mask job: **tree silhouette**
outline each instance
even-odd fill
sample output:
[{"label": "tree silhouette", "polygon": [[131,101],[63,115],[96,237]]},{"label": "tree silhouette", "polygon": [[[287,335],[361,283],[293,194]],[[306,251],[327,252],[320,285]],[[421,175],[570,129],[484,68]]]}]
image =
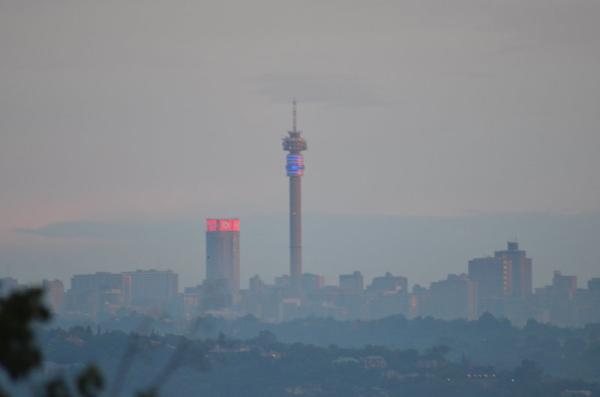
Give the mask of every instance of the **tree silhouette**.
[{"label": "tree silhouette", "polygon": [[7,372],[11,379],[16,380],[28,376],[30,372],[41,364],[42,355],[34,340],[33,326],[37,322],[47,322],[50,318],[50,313],[43,303],[43,290],[39,288],[33,288],[16,292],[7,297],[0,300],[0,346],[0,365]]}]

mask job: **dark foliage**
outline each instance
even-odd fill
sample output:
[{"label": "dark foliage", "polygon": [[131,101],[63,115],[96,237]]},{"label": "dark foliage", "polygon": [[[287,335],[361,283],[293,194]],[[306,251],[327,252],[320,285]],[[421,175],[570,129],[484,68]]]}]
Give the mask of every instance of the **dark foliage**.
[{"label": "dark foliage", "polygon": [[47,382],[45,389],[45,395],[48,397],[71,397],[71,392],[70,394],[69,388],[64,378],[57,378]]},{"label": "dark foliage", "polygon": [[370,345],[378,345],[396,349],[415,349],[419,351],[428,351],[432,355],[443,353],[430,350],[432,346],[443,345],[449,347],[448,358],[454,361],[467,360],[477,365],[492,365],[499,369],[508,370],[520,366],[523,360],[535,361],[542,371],[552,376],[600,382],[600,324],[590,324],[580,328],[567,328],[550,325],[531,320],[523,327],[513,326],[508,320],[496,318],[490,314],[485,314],[475,321],[458,320],[446,321],[429,317],[425,318],[406,319],[402,316],[393,316],[373,321],[338,321],[326,318],[306,318],[278,324],[263,323],[252,317],[229,320],[211,317],[206,319],[208,332],[203,332],[200,336],[217,337],[219,332],[245,339],[259,338],[265,340],[273,338],[286,343],[302,343],[323,346],[360,347]]},{"label": "dark foliage", "polygon": [[47,321],[50,317],[49,311],[43,304],[43,290],[39,288],[34,288],[16,292],[6,298],[0,299],[0,364],[12,379],[17,379],[27,376],[31,370],[40,365],[42,357],[34,339],[33,325],[37,321]]},{"label": "dark foliage", "polygon": [[[44,322],[50,320],[50,314],[43,301],[44,290],[37,288],[33,288],[16,292],[0,300],[0,366],[14,383],[25,380],[42,365],[42,349],[37,343],[34,328],[36,322]],[[82,370],[75,373],[65,373],[47,380],[36,386],[32,385],[33,389],[37,388],[39,396],[48,397],[95,397],[100,396],[106,383],[99,368],[94,365],[88,365]],[[178,336],[175,351],[165,365],[155,383],[145,391],[135,395],[141,397],[157,397],[159,389],[181,365],[193,365],[197,368],[206,369],[206,361],[202,359],[207,351],[190,345],[189,339]],[[96,338],[89,326],[87,327],[74,327],[60,335],[65,336],[70,341],[80,341],[81,345],[101,343],[96,347],[103,348],[102,339]],[[121,366],[123,373],[127,373],[135,355],[149,347],[139,343],[138,335],[133,334],[125,337],[129,346]],[[70,362],[69,349],[69,342],[55,352],[63,356],[54,361],[69,365],[79,366],[80,362]],[[120,345],[125,346],[111,340],[106,347],[116,347],[119,351],[112,352],[121,354]],[[40,329],[40,335],[43,344],[47,331]],[[0,387],[0,397],[9,397],[8,393]],[[112,396],[118,395],[118,387],[113,390]],[[145,383],[150,384],[150,378],[146,378]],[[55,359],[54,354],[50,350],[50,356]],[[103,353],[112,353],[110,348]]]},{"label": "dark foliage", "polygon": [[[262,397],[294,395],[340,397],[409,395],[419,397],[437,395],[447,397],[560,397],[565,390],[578,390],[600,395],[600,386],[597,382],[600,359],[600,326],[591,324],[581,329],[562,329],[531,321],[523,328],[514,327],[507,321],[484,315],[479,321],[443,321],[426,318],[411,320],[395,317],[369,322],[342,322],[329,319],[309,319],[274,325],[261,324],[249,318],[227,323],[217,319],[196,321],[188,334],[195,335],[200,331],[214,333],[199,339],[171,334],[161,335],[147,330],[133,333],[117,331],[93,332],[90,327],[73,327],[69,329],[39,329],[37,335],[46,360],[61,368],[61,374],[43,382],[39,395],[46,397],[99,397],[106,383],[112,385],[107,395],[144,397],[202,395],[258,396]],[[22,292],[1,302],[1,319],[12,322],[10,329],[1,328],[6,336],[0,343],[13,357],[21,348],[37,360],[17,362],[21,369],[16,376],[8,370],[14,364],[12,356],[6,354],[0,364],[13,381],[26,379],[41,361],[42,355],[33,337],[32,322],[47,320],[48,314],[41,301],[41,292]],[[243,339],[229,338],[232,330]],[[101,373],[114,375],[105,382]],[[16,323],[27,332],[19,335]],[[91,361],[98,366],[82,367]],[[210,366],[214,371],[200,373]],[[30,396],[26,391],[17,396]],[[0,397],[9,396],[0,390]]]},{"label": "dark foliage", "polygon": [[97,396],[102,389],[104,385],[104,381],[102,375],[96,366],[89,366],[81,372],[77,378],[76,383],[78,392],[81,397],[93,397]]}]

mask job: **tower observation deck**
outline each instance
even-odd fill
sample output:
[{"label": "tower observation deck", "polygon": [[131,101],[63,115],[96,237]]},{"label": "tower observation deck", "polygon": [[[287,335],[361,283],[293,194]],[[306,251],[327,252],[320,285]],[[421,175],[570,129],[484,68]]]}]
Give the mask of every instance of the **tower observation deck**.
[{"label": "tower observation deck", "polygon": [[301,213],[301,178],[304,173],[304,159],[301,152],[307,149],[307,144],[305,140],[302,136],[302,132],[297,130],[296,123],[296,102],[294,99],[293,104],[293,117],[292,130],[288,132],[288,136],[283,139],[283,150],[288,152],[286,159],[286,171],[289,179],[290,231],[290,273],[291,283],[293,287],[298,288],[300,284],[302,272],[302,236]]}]

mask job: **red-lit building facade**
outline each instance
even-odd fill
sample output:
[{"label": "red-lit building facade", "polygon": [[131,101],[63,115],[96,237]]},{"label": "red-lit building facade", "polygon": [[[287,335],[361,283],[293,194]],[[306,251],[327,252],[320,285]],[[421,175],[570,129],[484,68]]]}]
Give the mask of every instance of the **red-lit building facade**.
[{"label": "red-lit building facade", "polygon": [[240,223],[239,219],[206,219],[206,274],[207,286],[213,286],[219,289],[220,294],[224,294],[224,300],[230,303],[236,299],[239,293],[240,287]]}]

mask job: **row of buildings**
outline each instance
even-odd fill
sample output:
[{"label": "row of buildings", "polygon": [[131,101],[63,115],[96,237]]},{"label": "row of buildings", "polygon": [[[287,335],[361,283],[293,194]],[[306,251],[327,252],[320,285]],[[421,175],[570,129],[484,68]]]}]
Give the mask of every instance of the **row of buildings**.
[{"label": "row of buildings", "polygon": [[434,282],[427,288],[416,285],[409,291],[407,278],[390,274],[375,278],[365,289],[363,275],[359,272],[339,276],[338,286],[326,286],[322,276],[308,273],[277,277],[272,285],[266,284],[257,276],[251,278],[248,290],[240,290],[239,219],[208,219],[207,223],[206,248],[206,282],[200,286],[186,289],[184,294],[193,309],[186,312],[210,311],[250,313],[266,321],[277,321],[301,316],[318,315],[349,319],[356,318],[371,319],[400,313],[408,317],[431,316],[448,319],[457,318],[473,319],[487,312],[499,317],[508,318],[517,323],[524,323],[530,318],[561,324],[579,324],[600,319],[592,308],[600,302],[596,279],[590,281],[588,289],[578,289],[576,277],[555,273],[551,286],[533,290],[532,261],[516,241],[508,242],[505,250],[496,251],[493,256],[470,259],[466,274],[450,275],[444,280]]},{"label": "row of buildings", "polygon": [[[247,289],[240,289],[239,270],[239,220],[207,220],[207,244],[206,279],[202,284],[180,291],[178,275],[170,270],[140,270],[118,273],[104,272],[74,275],[67,291],[60,280],[44,281],[48,302],[54,312],[66,318],[96,321],[111,317],[126,316],[133,311],[157,316],[167,314],[176,319],[188,320],[202,314],[211,314],[223,316],[240,316],[250,314],[264,321],[274,322],[309,316],[319,316],[340,319],[374,319],[400,314],[407,317],[430,316],[443,319],[474,319],[486,312],[522,325],[530,318],[562,325],[579,325],[591,322],[600,322],[600,277],[590,280],[586,288],[579,288],[576,277],[555,272],[551,285],[533,290],[532,284],[532,261],[516,242],[509,242],[506,250],[498,251],[492,256],[469,260],[466,273],[448,275],[446,279],[432,282],[428,288],[416,285],[409,289],[408,278],[389,273],[376,277],[367,285],[360,271],[339,275],[337,285],[326,285],[324,277],[316,274],[304,273],[299,276],[299,285],[293,284],[290,274],[276,277],[273,284],[265,283],[258,275],[251,278]],[[17,279],[5,278],[0,280],[0,296],[18,287]]]},{"label": "row of buildings", "polygon": [[257,275],[251,279],[249,289],[242,292],[238,311],[252,314],[267,321],[277,321],[312,315],[319,316],[328,316],[340,319],[375,319],[392,315],[401,314],[409,318],[430,316],[443,319],[475,319],[487,312],[499,318],[507,318],[517,324],[524,324],[529,318],[561,325],[580,325],[591,322],[600,322],[600,311],[596,310],[600,302],[600,277],[589,281],[586,288],[578,288],[577,276],[568,276],[555,271],[551,285],[533,290],[532,283],[532,261],[516,242],[509,242],[506,250],[497,251],[493,256],[473,259],[468,262],[467,272],[462,274],[450,274],[443,280],[432,282],[428,288],[416,284],[410,290],[407,278],[389,273],[373,279],[370,285],[365,285],[363,274],[357,271],[351,274],[340,275],[337,286],[326,286],[322,277],[306,273],[302,275],[302,292],[300,296],[290,294],[285,276],[277,279],[273,285],[264,284]]},{"label": "row of buildings", "polygon": [[[178,275],[171,270],[137,270],[132,272],[115,273],[103,272],[75,275],[71,279],[71,287],[66,292],[62,280],[44,280],[41,285],[46,291],[46,300],[54,313],[60,315],[80,316],[96,320],[103,316],[116,315],[120,312],[125,312],[133,310],[149,314],[177,313],[181,296],[179,292]],[[0,297],[20,287],[16,279],[3,277],[0,281]]]}]

